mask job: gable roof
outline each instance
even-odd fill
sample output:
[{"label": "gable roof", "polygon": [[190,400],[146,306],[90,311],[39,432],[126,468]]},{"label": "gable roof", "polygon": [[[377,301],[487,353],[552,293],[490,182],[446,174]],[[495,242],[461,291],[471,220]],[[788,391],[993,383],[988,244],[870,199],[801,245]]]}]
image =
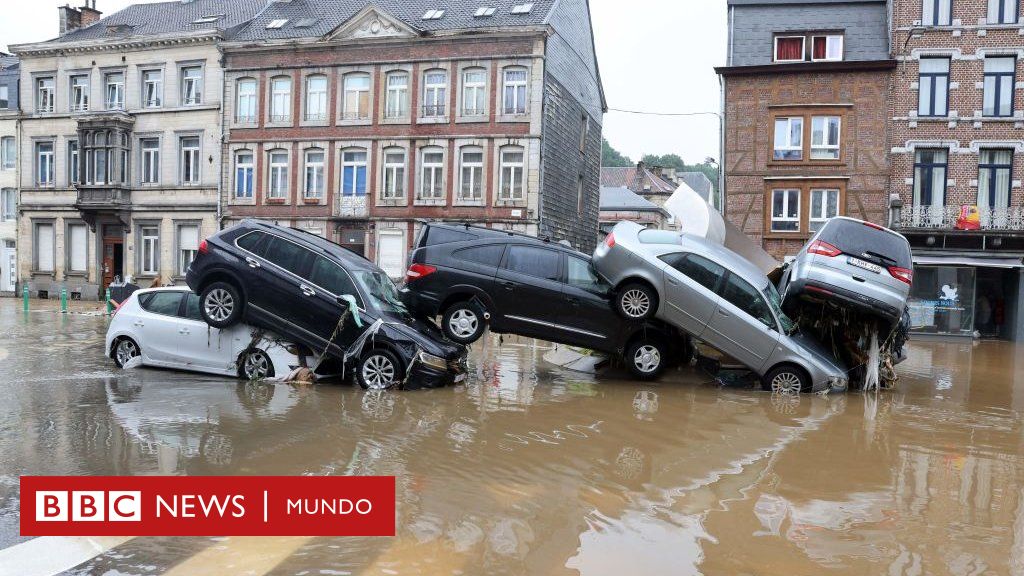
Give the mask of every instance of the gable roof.
[{"label": "gable roof", "polygon": [[678,186],[660,175],[643,162],[639,162],[636,167],[607,167],[601,169],[601,186],[625,187],[638,194],[644,195],[649,194],[672,194]]},{"label": "gable roof", "polygon": [[[558,0],[292,0],[287,2],[273,2],[246,26],[232,36],[231,40],[246,41],[318,37],[327,36],[365,10],[371,7],[385,15],[395,18],[419,33],[543,25]],[[526,14],[511,14],[514,5],[532,3],[532,10]],[[476,17],[475,13],[482,7],[495,8],[494,15],[486,17]],[[430,10],[444,10],[443,16],[436,19],[422,19]],[[282,27],[268,29],[267,25],[276,20],[288,20]],[[304,20],[307,26],[297,27],[297,23]]]},{"label": "gable roof", "polygon": [[20,60],[18,56],[15,56],[3,53],[0,53],[0,71],[12,70],[19,68],[20,64]]},{"label": "gable roof", "polygon": [[[234,28],[250,20],[267,6],[267,0],[195,0],[186,3],[178,0],[146,4],[133,4],[94,23],[47,42],[56,45],[108,38],[120,39],[210,31],[221,32]],[[200,17],[222,15],[217,21],[206,23],[195,23]],[[121,27],[116,33],[110,30],[111,26]]]},{"label": "gable roof", "polygon": [[706,200],[710,199],[713,187],[712,181],[702,172],[680,172],[676,175],[698,194]]},{"label": "gable roof", "polygon": [[624,187],[614,187],[602,186],[600,190],[600,196],[599,209],[603,211],[623,211],[666,212],[664,209],[628,189]]},{"label": "gable roof", "polygon": [[636,173],[636,166],[629,167],[601,167],[601,187],[630,187],[635,179]]}]

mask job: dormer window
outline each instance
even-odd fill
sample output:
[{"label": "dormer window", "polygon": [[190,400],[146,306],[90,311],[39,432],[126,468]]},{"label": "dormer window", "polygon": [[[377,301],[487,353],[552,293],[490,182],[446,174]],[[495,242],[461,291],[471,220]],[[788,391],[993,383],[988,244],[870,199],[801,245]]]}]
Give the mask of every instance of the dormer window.
[{"label": "dormer window", "polygon": [[774,62],[779,63],[818,62],[842,61],[844,56],[844,35],[840,33],[791,33],[777,35],[774,40]]},{"label": "dormer window", "polygon": [[279,29],[283,27],[288,21],[288,19],[275,19],[266,25],[266,29]]},{"label": "dormer window", "polygon": [[474,15],[476,18],[490,17],[494,15],[497,9],[493,7],[488,7],[484,6],[477,9]]},{"label": "dormer window", "polygon": [[224,16],[222,15],[206,15],[201,17],[194,20],[193,24],[205,24],[214,23]]},{"label": "dormer window", "polygon": [[427,10],[422,17],[423,20],[436,20],[442,18],[445,13],[445,10]]},{"label": "dormer window", "polygon": [[775,48],[774,61],[779,63],[794,62],[801,62],[805,60],[805,49],[804,44],[805,40],[805,36],[777,36],[775,39]]},{"label": "dormer window", "polygon": [[516,15],[523,15],[528,14],[532,11],[534,4],[532,3],[526,3],[522,4],[514,5],[511,10],[511,14]]},{"label": "dormer window", "polygon": [[842,61],[844,56],[843,52],[844,38],[842,35],[821,35],[812,37],[812,61]]}]

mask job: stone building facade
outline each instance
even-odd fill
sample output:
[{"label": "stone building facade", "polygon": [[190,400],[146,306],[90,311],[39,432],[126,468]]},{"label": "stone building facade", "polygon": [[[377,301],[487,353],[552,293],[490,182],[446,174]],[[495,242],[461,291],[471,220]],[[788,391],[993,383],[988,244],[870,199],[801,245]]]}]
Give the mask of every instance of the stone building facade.
[{"label": "stone building facade", "polygon": [[18,171],[19,109],[18,92],[20,68],[18,58],[10,55],[0,53],[0,295],[13,295],[17,287],[17,212],[19,189]]}]

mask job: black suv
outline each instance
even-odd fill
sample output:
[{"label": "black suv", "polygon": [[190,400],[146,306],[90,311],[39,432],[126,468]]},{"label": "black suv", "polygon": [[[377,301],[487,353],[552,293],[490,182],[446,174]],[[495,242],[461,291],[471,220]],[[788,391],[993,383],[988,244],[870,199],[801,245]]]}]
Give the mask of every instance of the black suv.
[{"label": "black suv", "polygon": [[[446,341],[435,324],[414,320],[400,300],[398,289],[385,273],[369,261],[315,234],[254,220],[246,220],[201,242],[198,255],[187,271],[186,282],[200,296],[201,314],[208,325],[222,329],[241,321],[270,330],[335,359],[354,369],[358,383],[364,388],[408,388],[439,387],[465,379],[466,347]],[[357,311],[350,311],[353,301]]]},{"label": "black suv", "polygon": [[675,359],[685,358],[691,347],[688,339],[675,329],[659,321],[625,321],[615,313],[611,304],[612,290],[594,271],[590,257],[561,244],[529,236],[469,225],[423,223],[411,260],[402,296],[408,307],[421,317],[430,318],[442,315],[441,328],[447,339],[467,345],[480,338],[487,327],[498,333],[510,333],[593,350],[622,357],[625,364],[637,378],[654,379]]}]

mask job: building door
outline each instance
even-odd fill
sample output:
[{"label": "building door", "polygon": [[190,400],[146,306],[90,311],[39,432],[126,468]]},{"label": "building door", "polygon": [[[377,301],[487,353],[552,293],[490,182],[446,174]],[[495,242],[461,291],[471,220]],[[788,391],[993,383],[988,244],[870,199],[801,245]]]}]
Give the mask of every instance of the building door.
[{"label": "building door", "polygon": [[391,278],[396,279],[403,278],[405,271],[405,261],[404,234],[398,230],[382,230],[378,232],[377,251],[377,265],[385,271]]},{"label": "building door", "polygon": [[103,225],[102,273],[102,288],[105,289],[117,279],[124,279],[124,240],[123,227],[115,225]]},{"label": "building door", "polygon": [[16,256],[15,241],[11,240],[4,240],[4,244],[0,253],[0,291],[7,292],[14,292],[16,288],[17,273],[16,270]]},{"label": "building door", "polygon": [[361,256],[366,256],[366,233],[364,229],[358,228],[342,228],[338,230],[339,240],[339,244],[343,247]]}]

